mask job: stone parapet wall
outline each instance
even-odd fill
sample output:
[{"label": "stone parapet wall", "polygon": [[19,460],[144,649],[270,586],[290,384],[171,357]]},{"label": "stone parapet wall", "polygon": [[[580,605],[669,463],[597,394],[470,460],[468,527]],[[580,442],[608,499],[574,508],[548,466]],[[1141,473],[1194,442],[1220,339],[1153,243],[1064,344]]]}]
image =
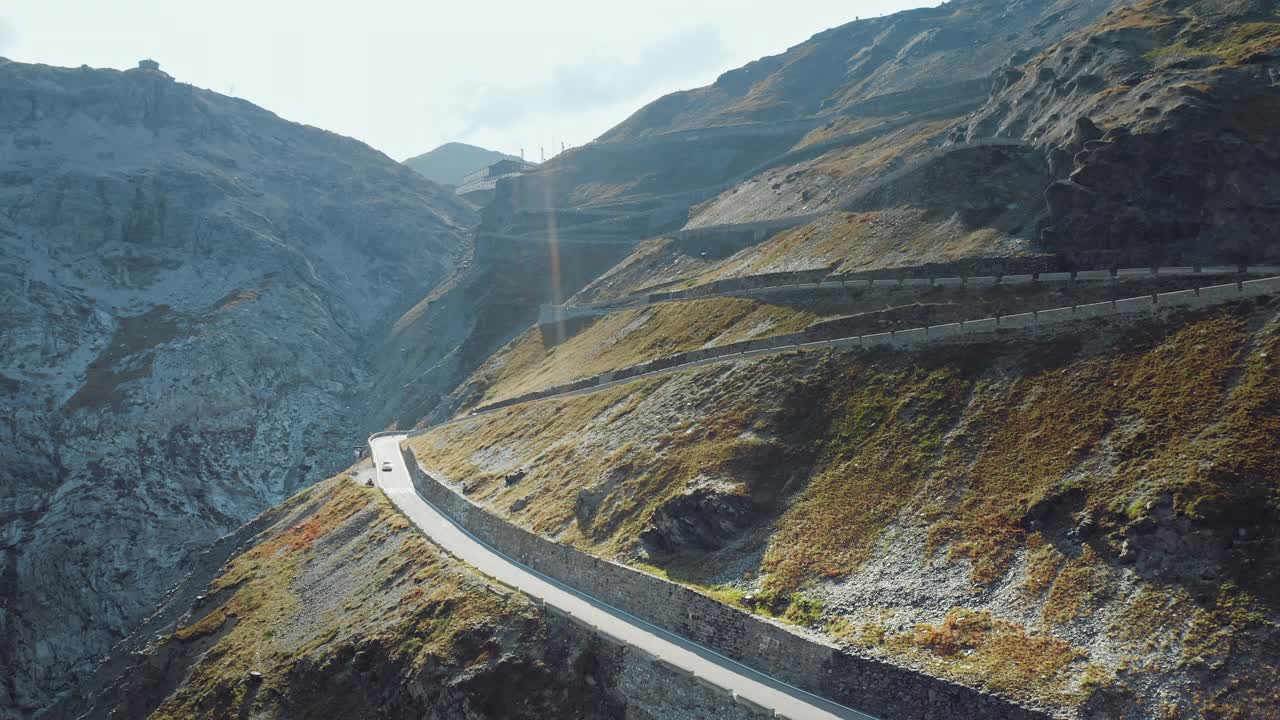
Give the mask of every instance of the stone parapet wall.
[{"label": "stone parapet wall", "polygon": [[769,234],[812,222],[823,216],[825,212],[819,212],[750,222],[710,225],[682,229],[670,234],[675,239],[705,238],[725,233],[762,233],[758,236],[761,240]]},{"label": "stone parapet wall", "polygon": [[[905,275],[900,269],[837,275],[826,268],[760,274],[736,278],[727,278],[680,290],[632,294],[615,299],[577,305],[545,305],[540,308],[539,326],[581,317],[596,316],[658,303],[722,296],[754,297],[780,293],[830,293],[853,289],[872,290],[947,287],[961,288],[1042,283],[1092,283],[1148,280],[1175,277],[1227,277],[1280,275],[1280,265],[1239,266],[1139,268],[1069,271],[1049,270],[1057,261],[1044,256],[999,258],[978,258],[915,268]],[[948,271],[960,271],[955,275],[941,274]]]},{"label": "stone parapet wall", "polygon": [[441,512],[476,537],[504,555],[586,595],[789,684],[851,708],[887,718],[917,718],[935,720],[969,717],[1045,720],[1050,715],[971,688],[873,658],[853,654],[811,636],[719,602],[692,589],[571,548],[512,525],[476,505],[423,470],[411,450],[401,449],[417,492]]},{"label": "stone parapet wall", "polygon": [[[823,338],[821,328],[682,352],[511,398],[479,407],[471,415],[492,412],[512,405],[590,389],[607,387],[640,377],[720,358],[729,359],[747,352],[767,350],[772,352],[821,349],[839,343],[840,347],[877,347],[886,345],[900,348],[913,347],[932,342],[961,342],[1012,330],[1037,332],[1064,323],[1080,321],[1094,322],[1107,317],[1135,314],[1152,314],[1172,308],[1200,308],[1248,298],[1280,293],[1280,277],[1270,277],[1130,298],[942,324],[959,328],[944,328],[931,334],[929,326],[835,339]],[[1154,270],[1146,277],[1156,277]]]}]

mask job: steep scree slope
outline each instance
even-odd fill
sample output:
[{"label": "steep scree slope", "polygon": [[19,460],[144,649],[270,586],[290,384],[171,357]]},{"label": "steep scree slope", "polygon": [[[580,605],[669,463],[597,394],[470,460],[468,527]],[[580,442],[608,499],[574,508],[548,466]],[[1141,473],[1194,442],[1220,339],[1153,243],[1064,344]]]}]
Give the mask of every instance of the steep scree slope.
[{"label": "steep scree slope", "polygon": [[0,61],[0,307],[0,392],[5,410],[0,428],[0,664],[0,706],[19,716],[33,712],[66,688],[153,606],[193,553],[299,487],[314,469],[337,467],[361,437],[355,405],[368,378],[365,349],[456,262],[472,215],[445,191],[357,141],[287,122],[246,102],[178,83],[159,71],[67,69]]},{"label": "steep scree slope", "polygon": [[985,81],[993,69],[1011,56],[1030,57],[1065,31],[1079,27],[1107,8],[1105,2],[958,0],[930,8],[922,8],[850,23],[823,32],[779,55],[766,57],[721,75],[713,85],[660,97],[602,136],[603,141],[634,139],[665,132],[755,122],[788,120],[818,115],[886,115],[934,108],[950,99],[972,95],[974,81]]}]

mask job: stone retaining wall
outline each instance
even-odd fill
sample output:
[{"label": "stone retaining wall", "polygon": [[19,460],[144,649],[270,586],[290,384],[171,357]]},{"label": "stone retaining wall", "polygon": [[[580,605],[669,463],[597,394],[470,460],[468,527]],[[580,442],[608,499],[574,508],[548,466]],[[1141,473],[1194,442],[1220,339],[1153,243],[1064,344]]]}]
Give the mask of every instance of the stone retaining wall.
[{"label": "stone retaining wall", "polygon": [[[596,316],[657,303],[729,295],[756,296],[775,293],[806,292],[836,292],[852,289],[880,290],[910,287],[970,287],[1038,283],[1113,282],[1175,277],[1238,276],[1263,276],[1280,275],[1280,265],[1137,268],[1122,268],[1117,270],[1047,271],[1053,261],[1043,257],[1024,258],[986,258],[931,265],[913,269],[909,275],[893,274],[902,271],[882,270],[835,276],[828,268],[760,274],[737,278],[728,278],[681,290],[633,294],[615,299],[579,305],[544,305],[540,307],[539,326],[580,317]],[[962,274],[921,277],[921,273],[942,272],[959,270]]]},{"label": "stone retaining wall", "polygon": [[807,214],[747,222],[711,225],[681,229],[669,235],[677,240],[692,239],[703,239],[725,234],[733,234],[750,233],[757,242],[776,232],[812,222],[821,217],[825,212]]},{"label": "stone retaining wall", "polygon": [[[727,358],[751,351],[813,350],[836,345],[843,347],[867,347],[887,345],[898,348],[915,347],[925,343],[943,341],[960,342],[997,332],[1016,330],[1037,332],[1064,323],[1082,320],[1093,321],[1103,317],[1132,314],[1152,314],[1168,308],[1200,308],[1251,297],[1280,293],[1280,276],[1204,287],[1189,291],[1176,291],[1111,301],[961,321],[957,330],[944,330],[930,335],[928,326],[867,335],[830,339],[823,337],[821,328],[677,353],[606,373],[577,380],[479,407],[471,415],[486,413],[517,404],[592,388],[603,388],[635,378],[717,358]],[[881,280],[871,280],[866,287],[874,287]],[[1148,271],[1147,277],[1156,277],[1155,271]]]},{"label": "stone retaining wall", "polygon": [[517,527],[484,510],[421,469],[411,450],[400,448],[417,491],[440,512],[501,553],[591,597],[790,684],[836,702],[880,717],[937,720],[968,717],[1045,720],[1049,715],[955,683],[869,657],[859,656],[717,601],[691,589],[560,544]]}]

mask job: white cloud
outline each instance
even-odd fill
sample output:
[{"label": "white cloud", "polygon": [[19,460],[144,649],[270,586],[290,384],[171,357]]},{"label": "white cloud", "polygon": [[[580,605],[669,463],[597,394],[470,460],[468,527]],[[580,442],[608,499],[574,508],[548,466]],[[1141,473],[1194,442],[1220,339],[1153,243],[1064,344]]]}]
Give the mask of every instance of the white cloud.
[{"label": "white cloud", "polygon": [[460,101],[460,113],[468,135],[482,128],[501,129],[515,126],[528,117],[554,110],[576,113],[588,112],[634,97],[639,94],[705,73],[709,69],[721,69],[726,57],[718,29],[708,23],[668,37],[644,49],[635,60],[628,61],[617,57],[591,57],[575,64],[554,66],[547,81],[522,86],[482,83],[471,87]]},{"label": "white cloud", "polygon": [[9,24],[0,18],[0,55],[3,55],[13,43],[14,33]]}]

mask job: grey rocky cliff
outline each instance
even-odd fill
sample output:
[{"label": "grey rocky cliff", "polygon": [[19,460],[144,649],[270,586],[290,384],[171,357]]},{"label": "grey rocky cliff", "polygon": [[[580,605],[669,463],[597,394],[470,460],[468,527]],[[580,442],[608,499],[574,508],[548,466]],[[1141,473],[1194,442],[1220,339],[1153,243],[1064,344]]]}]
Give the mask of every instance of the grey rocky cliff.
[{"label": "grey rocky cliff", "polygon": [[1017,57],[999,71],[990,101],[953,132],[953,139],[970,141],[993,137],[1026,139],[1045,150],[1053,180],[1044,190],[1045,216],[1039,241],[1082,267],[1140,264],[1186,265],[1221,262],[1271,262],[1278,258],[1273,229],[1280,220],[1280,133],[1275,119],[1280,116],[1280,39],[1274,21],[1280,6],[1275,0],[1157,0],[1132,6],[1118,3],[1095,23],[1024,63]]},{"label": "grey rocky cliff", "polygon": [[160,71],[67,69],[0,61],[0,307],[0,389],[4,409],[0,426],[0,606],[0,715],[30,716],[65,690],[153,607],[195,553],[295,489],[344,464],[360,434],[359,390],[371,381],[368,358],[395,318],[419,300],[457,262],[473,214],[449,193],[359,142],[281,119],[251,104],[175,82]]},{"label": "grey rocky cliff", "polygon": [[956,0],[851,22],[819,33],[779,55],[768,56],[722,74],[712,85],[673,93],[655,100],[606,133],[601,140],[635,139],[669,131],[699,130],[745,123],[788,121],[806,117],[892,117],[902,113],[922,113],[966,99],[985,90],[990,71],[1009,55],[1030,56],[1056,41],[1062,34],[1085,24],[1108,7],[1107,0]]}]

